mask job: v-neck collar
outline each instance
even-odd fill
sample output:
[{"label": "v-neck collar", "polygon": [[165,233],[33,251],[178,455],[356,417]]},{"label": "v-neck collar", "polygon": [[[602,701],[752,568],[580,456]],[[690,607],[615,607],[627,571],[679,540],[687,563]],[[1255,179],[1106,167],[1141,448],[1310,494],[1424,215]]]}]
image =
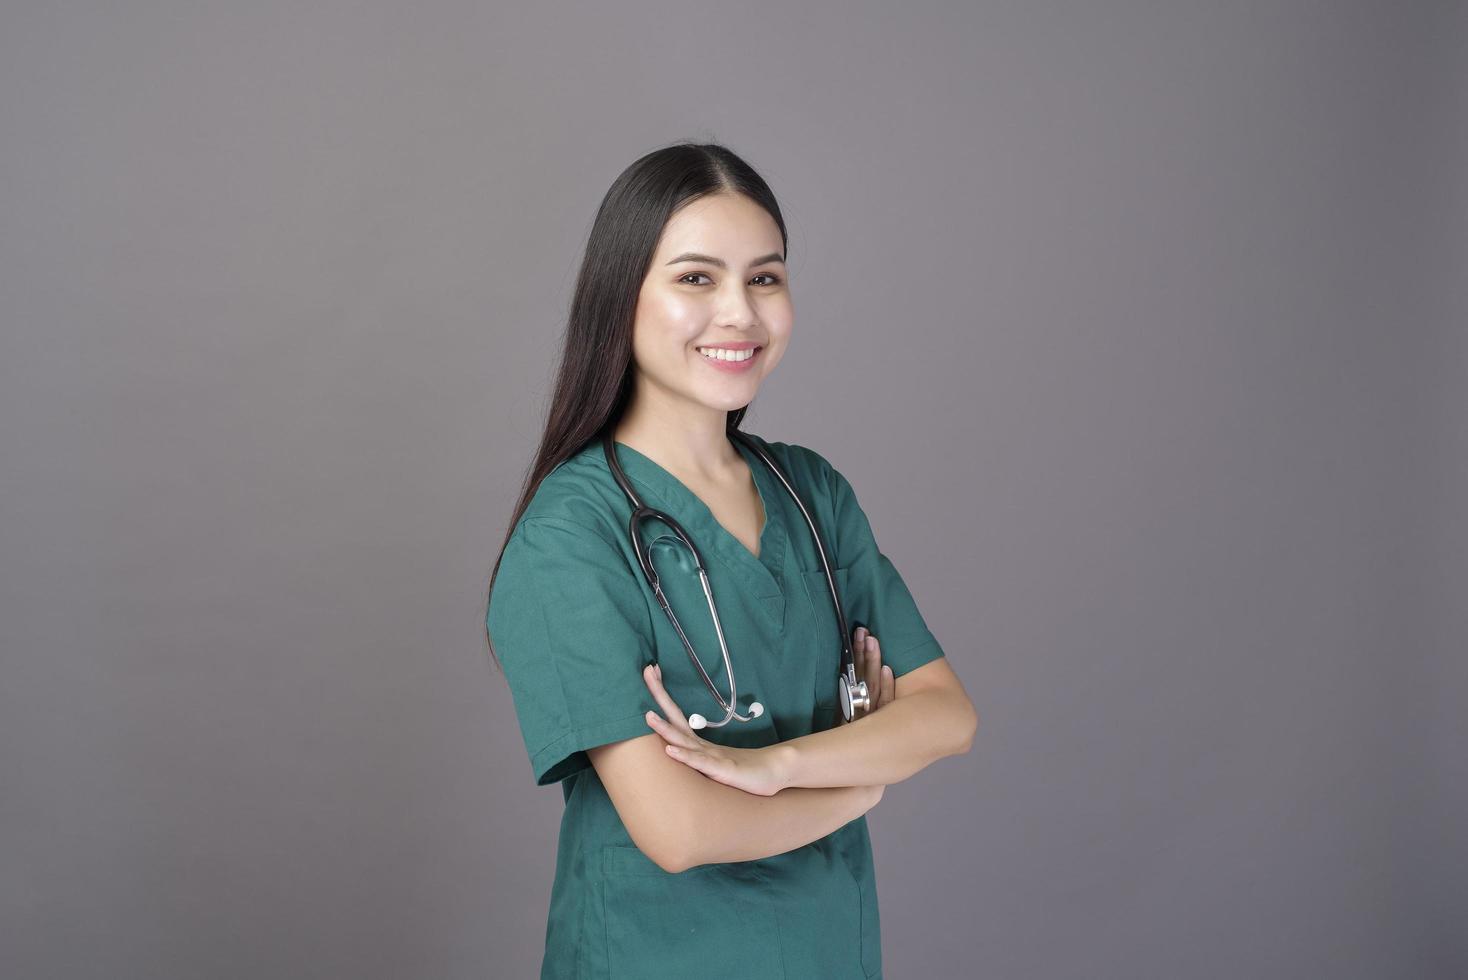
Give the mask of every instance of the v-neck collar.
[{"label": "v-neck collar", "polygon": [[749,465],[765,515],[759,538],[759,555],[755,556],[715,518],[707,505],[688,486],[659,464],[625,443],[614,442],[613,447],[624,473],[647,492],[645,503],[663,510],[680,522],[705,554],[712,553],[722,560],[752,594],[763,600],[766,613],[778,624],[783,623],[784,605],[781,576],[786,552],[787,538],[777,502],[778,488],[763,462],[736,439],[730,439]]}]

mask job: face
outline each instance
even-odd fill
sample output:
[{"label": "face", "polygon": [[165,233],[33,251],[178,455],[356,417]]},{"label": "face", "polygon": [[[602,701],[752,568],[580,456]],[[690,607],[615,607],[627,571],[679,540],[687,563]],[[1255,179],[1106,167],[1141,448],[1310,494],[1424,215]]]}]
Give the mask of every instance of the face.
[{"label": "face", "polygon": [[[751,403],[762,381],[781,359],[792,333],[793,311],[779,227],[765,210],[743,195],[723,193],[695,200],[676,213],[665,227],[640,291],[634,319],[633,344],[640,396],[646,394],[683,403],[681,407],[699,406],[718,416]],[[710,346],[725,348],[715,359],[699,350]]]}]

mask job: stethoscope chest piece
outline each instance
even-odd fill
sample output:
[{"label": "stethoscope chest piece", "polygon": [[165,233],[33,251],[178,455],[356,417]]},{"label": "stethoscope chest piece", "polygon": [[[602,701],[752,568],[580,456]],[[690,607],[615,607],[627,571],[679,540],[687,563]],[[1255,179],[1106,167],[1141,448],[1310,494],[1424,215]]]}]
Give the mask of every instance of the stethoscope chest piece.
[{"label": "stethoscope chest piece", "polygon": [[855,680],[853,667],[849,667],[839,675],[838,685],[841,709],[845,721],[850,722],[858,714],[863,714],[869,710],[870,700],[866,680]]}]

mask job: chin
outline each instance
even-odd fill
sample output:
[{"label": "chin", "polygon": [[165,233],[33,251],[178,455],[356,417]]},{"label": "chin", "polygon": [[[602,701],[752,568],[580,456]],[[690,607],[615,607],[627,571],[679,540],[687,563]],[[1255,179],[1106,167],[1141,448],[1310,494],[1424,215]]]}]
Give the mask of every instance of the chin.
[{"label": "chin", "polygon": [[694,396],[695,401],[707,408],[719,411],[734,411],[751,403],[756,395],[758,385],[750,387],[741,394],[730,393],[725,395],[716,395],[706,392]]}]

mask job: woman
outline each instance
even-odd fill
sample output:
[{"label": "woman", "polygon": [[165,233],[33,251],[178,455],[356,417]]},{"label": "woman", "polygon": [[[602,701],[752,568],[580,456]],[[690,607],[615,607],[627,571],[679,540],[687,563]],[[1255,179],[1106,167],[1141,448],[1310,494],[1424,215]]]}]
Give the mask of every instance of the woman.
[{"label": "woman", "polygon": [[[541,978],[881,977],[879,916],[866,814],[890,783],[969,746],[978,718],[893,564],[880,552],[849,484],[822,456],[807,448],[743,433],[738,424],[791,341],[793,321],[783,217],[767,185],[746,163],[720,145],[676,144],[639,158],[612,185],[598,211],[576,286],[559,376],[541,446],[491,578],[487,631],[507,677],[537,785],[561,781],[564,805]],[[845,616],[859,625],[851,637],[852,661],[871,703],[847,725],[838,689],[843,634],[821,556],[802,510],[760,456],[762,450],[784,471],[818,529]],[[639,521],[641,545],[684,635],[660,606],[628,529],[634,506],[620,479],[643,502],[681,523],[701,557],[719,617],[722,645],[691,552],[667,524]]]}]

